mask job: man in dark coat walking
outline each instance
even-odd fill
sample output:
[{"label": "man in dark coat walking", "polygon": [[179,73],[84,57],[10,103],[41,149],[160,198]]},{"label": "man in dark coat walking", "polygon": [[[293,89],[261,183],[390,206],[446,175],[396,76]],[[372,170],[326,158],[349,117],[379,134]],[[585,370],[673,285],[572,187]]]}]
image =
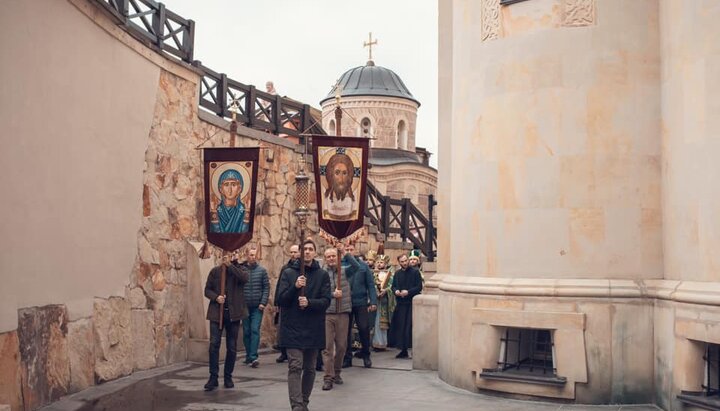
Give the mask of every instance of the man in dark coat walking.
[{"label": "man in dark coat walking", "polygon": [[422,291],[422,282],[420,273],[416,268],[408,266],[408,257],[403,254],[397,258],[401,268],[394,274],[392,286],[392,291],[396,297],[397,304],[392,318],[389,339],[390,344],[402,350],[395,358],[409,358],[408,349],[412,347],[412,299]]},{"label": "man in dark coat walking", "polygon": [[299,260],[300,256],[299,245],[293,244],[289,249],[290,258],[288,262],[280,269],[280,273],[278,276],[278,281],[276,284],[274,295],[275,306],[279,307],[276,309],[275,319],[275,323],[278,329],[277,331],[278,335],[276,339],[277,343],[277,347],[281,352],[281,353],[276,360],[277,363],[281,363],[287,361],[287,353],[285,348],[279,345],[280,312],[280,308],[277,303],[277,297],[279,293],[279,288],[280,283],[279,279],[283,271],[290,265]]},{"label": "man in dark coat walking", "polygon": [[[286,348],[288,357],[288,387],[290,403],[293,411],[305,411],[313,388],[318,351],[325,348],[325,313],[330,303],[331,297],[330,279],[328,273],[320,267],[316,259],[316,247],[314,241],[306,240],[303,244],[302,261],[291,262],[281,274],[276,297],[277,305],[281,308],[280,331],[280,346]],[[300,264],[305,264],[305,275],[300,277]]]},{"label": "man in dark coat walking", "polygon": [[[248,313],[243,288],[248,279],[248,273],[245,268],[231,264],[228,255],[225,255],[222,264],[213,268],[209,274],[206,284],[204,294],[210,301],[207,312],[207,318],[210,322],[209,368],[210,378],[203,388],[207,391],[214,390],[218,385],[219,361],[219,353],[223,331],[220,327],[220,317],[221,303],[223,306],[223,322],[222,326],[226,334],[226,354],[224,366],[224,387],[229,388],[234,387],[232,376],[237,355],[237,341],[240,325],[240,321],[248,317]],[[221,272],[224,266],[226,271],[225,288],[225,294],[221,294]]]}]

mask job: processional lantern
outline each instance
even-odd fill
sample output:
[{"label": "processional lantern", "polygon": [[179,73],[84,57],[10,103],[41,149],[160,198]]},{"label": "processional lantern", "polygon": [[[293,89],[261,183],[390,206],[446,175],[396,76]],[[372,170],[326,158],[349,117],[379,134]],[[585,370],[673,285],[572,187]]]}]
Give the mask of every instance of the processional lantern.
[{"label": "processional lantern", "polygon": [[[306,175],[304,168],[305,164],[304,154],[303,152],[299,169],[295,177],[296,189],[295,200],[296,208],[294,212],[300,227],[300,250],[301,254],[300,259],[300,275],[304,276],[305,272],[304,253],[304,249],[303,244],[305,240],[305,229],[309,213],[309,176]],[[300,295],[304,297],[304,286],[300,290]]]}]

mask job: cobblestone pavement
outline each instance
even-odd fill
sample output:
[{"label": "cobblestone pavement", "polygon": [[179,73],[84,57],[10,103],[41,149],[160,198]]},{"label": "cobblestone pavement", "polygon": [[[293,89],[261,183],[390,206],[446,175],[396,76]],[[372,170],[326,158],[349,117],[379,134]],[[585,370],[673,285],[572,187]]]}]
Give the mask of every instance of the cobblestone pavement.
[{"label": "cobblestone pavement", "polygon": [[[185,363],[137,373],[128,377],[93,387],[64,398],[42,410],[47,411],[128,411],[132,410],[165,411],[175,410],[194,411],[290,410],[287,392],[287,364],[275,364],[276,353],[261,356],[261,366],[255,369],[238,364],[235,373],[235,389],[220,388],[211,392],[203,392],[202,387],[208,377],[206,364]],[[342,370],[344,383],[329,391],[322,391],[322,373],[318,372],[309,407],[310,410],[418,410],[484,410],[531,411],[584,410],[609,411],[657,411],[655,406],[583,406],[554,403],[511,400],[457,389],[442,382],[434,371],[410,371],[411,361],[394,359],[395,352],[373,353],[374,368],[370,369],[361,368],[361,360],[355,359],[355,367]]]}]

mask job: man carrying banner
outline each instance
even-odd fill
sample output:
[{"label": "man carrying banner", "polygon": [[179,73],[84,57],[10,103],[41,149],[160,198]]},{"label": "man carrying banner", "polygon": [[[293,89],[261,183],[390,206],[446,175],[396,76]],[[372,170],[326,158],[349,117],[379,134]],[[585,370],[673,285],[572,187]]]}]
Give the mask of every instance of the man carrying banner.
[{"label": "man carrying banner", "polygon": [[[286,348],[288,357],[288,389],[291,408],[295,411],[306,411],[312,391],[316,372],[315,367],[318,351],[325,348],[325,314],[332,297],[328,273],[320,267],[316,259],[316,244],[311,240],[304,240],[303,245],[302,261],[291,261],[281,275],[279,280],[276,302],[281,309],[280,330],[280,346]],[[304,265],[305,275],[301,275],[301,264]]]},{"label": "man carrying banner", "polygon": [[210,376],[208,381],[204,386],[205,391],[211,391],[218,387],[219,359],[219,354],[223,328],[226,334],[226,354],[224,368],[224,388],[230,388],[234,387],[232,376],[237,355],[237,339],[241,320],[248,317],[248,313],[243,290],[245,284],[248,280],[248,272],[244,267],[231,264],[229,254],[225,253],[222,264],[213,268],[209,274],[206,284],[204,294],[210,301],[207,312],[207,318],[210,322],[209,367]]}]

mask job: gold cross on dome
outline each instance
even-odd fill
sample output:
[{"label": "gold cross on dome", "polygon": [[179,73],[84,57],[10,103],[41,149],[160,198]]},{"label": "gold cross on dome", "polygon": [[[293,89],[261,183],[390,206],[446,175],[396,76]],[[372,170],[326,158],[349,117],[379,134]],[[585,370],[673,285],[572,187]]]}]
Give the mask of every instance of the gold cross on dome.
[{"label": "gold cross on dome", "polygon": [[369,41],[363,43],[363,47],[368,47],[369,49],[369,60],[372,60],[372,46],[378,44],[377,39],[373,41],[372,36],[372,32],[370,32],[369,35]]}]

